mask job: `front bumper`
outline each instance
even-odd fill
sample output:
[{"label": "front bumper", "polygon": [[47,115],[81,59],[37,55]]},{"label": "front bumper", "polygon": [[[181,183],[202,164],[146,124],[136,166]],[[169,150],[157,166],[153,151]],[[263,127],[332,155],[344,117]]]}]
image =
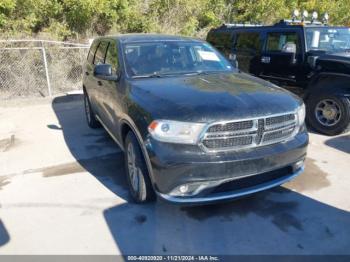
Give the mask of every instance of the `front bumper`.
[{"label": "front bumper", "polygon": [[288,175],[265,183],[259,184],[255,186],[244,188],[238,190],[222,192],[220,193],[210,194],[206,196],[192,197],[178,197],[164,194],[157,192],[157,195],[161,198],[167,201],[175,203],[185,204],[208,203],[222,201],[237,198],[245,196],[262,191],[278,186],[287,182],[291,180],[300,174],[304,171],[304,165],[294,172]]},{"label": "front bumper", "polygon": [[[146,141],[146,146],[150,160],[152,169],[151,176],[154,187],[158,195],[162,198],[169,201],[177,203],[197,203],[219,201],[243,196],[277,186],[286,182],[292,179],[303,171],[303,167],[299,163],[305,159],[308,140],[308,134],[305,132],[300,132],[291,140],[281,143],[259,147],[253,149],[213,153],[206,153],[196,146],[165,143],[159,142],[148,137]],[[173,194],[175,188],[187,184],[198,184],[210,182],[212,185],[191,196],[182,196]],[[256,179],[256,181],[249,181],[244,186],[227,188],[223,191],[222,185],[239,182],[246,180],[253,180],[260,177],[266,177],[269,179]],[[283,174],[278,174],[280,169]],[[278,173],[272,175],[271,172]]]}]

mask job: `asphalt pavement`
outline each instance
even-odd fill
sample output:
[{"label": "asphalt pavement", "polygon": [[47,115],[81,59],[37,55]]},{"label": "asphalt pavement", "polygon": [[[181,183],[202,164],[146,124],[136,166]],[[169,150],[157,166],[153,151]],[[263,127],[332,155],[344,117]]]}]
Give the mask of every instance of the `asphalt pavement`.
[{"label": "asphalt pavement", "polygon": [[311,133],[305,172],[293,181],[277,188],[235,201],[208,206],[182,207],[160,201],[144,205],[131,204],[126,186],[122,152],[103,129],[92,130],[86,126],[81,95],[57,97],[52,101],[31,104],[27,102],[0,106],[0,126],[8,126],[12,137],[0,152],[0,254],[208,254],[216,255],[233,254],[350,254],[350,134],[334,137],[328,137]]}]

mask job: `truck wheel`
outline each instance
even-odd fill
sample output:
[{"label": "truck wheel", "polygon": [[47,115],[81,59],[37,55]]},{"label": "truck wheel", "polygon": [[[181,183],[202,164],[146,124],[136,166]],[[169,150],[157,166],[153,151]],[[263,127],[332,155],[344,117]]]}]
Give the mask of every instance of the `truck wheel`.
[{"label": "truck wheel", "polygon": [[127,178],[128,185],[130,193],[134,201],[138,203],[143,203],[148,202],[154,199],[154,192],[149,177],[148,172],[144,158],[139,144],[134,134],[130,131],[127,135],[125,141],[125,162]]},{"label": "truck wheel", "polygon": [[330,94],[320,94],[318,95],[311,95],[311,98],[307,102],[307,121],[310,126],[320,133],[332,136],[340,134],[346,132],[350,129],[350,101],[345,97],[338,96]]},{"label": "truck wheel", "polygon": [[89,127],[94,129],[100,127],[101,125],[98,120],[97,120],[95,115],[92,109],[90,102],[90,100],[87,93],[85,91],[84,94],[84,106],[87,123]]}]

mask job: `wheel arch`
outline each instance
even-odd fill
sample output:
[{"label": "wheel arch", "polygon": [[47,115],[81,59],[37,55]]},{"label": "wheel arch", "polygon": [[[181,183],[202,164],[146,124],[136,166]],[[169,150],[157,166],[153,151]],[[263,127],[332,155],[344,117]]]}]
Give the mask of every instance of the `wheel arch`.
[{"label": "wheel arch", "polygon": [[314,76],[309,83],[304,98],[306,101],[314,92],[331,93],[337,95],[343,96],[350,97],[350,75],[346,74],[327,72],[323,72]]},{"label": "wheel arch", "polygon": [[146,163],[147,169],[153,188],[155,189],[153,176],[153,172],[150,159],[146,148],[143,142],[142,136],[140,132],[138,130],[136,124],[131,120],[133,119],[125,118],[120,121],[120,141],[122,146],[124,147],[122,149],[124,152],[125,148],[125,139],[127,135],[130,130],[134,134],[141,148],[141,151]]}]

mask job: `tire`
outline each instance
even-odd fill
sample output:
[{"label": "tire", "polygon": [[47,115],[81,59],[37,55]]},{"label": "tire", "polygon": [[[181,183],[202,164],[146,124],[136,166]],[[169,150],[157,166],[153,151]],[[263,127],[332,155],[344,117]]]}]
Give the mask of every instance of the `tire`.
[{"label": "tire", "polygon": [[[341,134],[350,130],[350,101],[345,97],[340,96],[332,94],[323,93],[317,94],[313,93],[307,102],[307,114],[306,119],[308,124],[316,131],[323,134],[331,136],[337,135]],[[327,106],[331,109],[329,114],[324,110]],[[329,115],[330,114],[331,116],[328,120]]]},{"label": "tire", "polygon": [[153,201],[155,198],[155,194],[150,181],[147,166],[139,144],[133,132],[130,131],[127,135],[125,141],[125,152],[124,150],[125,158],[125,167],[130,195],[131,195],[133,200],[137,203],[143,203]]},{"label": "tire", "polygon": [[85,91],[84,94],[84,109],[88,126],[93,129],[101,127],[101,125],[99,121],[97,119],[95,115],[91,106],[90,100],[87,93]]}]

